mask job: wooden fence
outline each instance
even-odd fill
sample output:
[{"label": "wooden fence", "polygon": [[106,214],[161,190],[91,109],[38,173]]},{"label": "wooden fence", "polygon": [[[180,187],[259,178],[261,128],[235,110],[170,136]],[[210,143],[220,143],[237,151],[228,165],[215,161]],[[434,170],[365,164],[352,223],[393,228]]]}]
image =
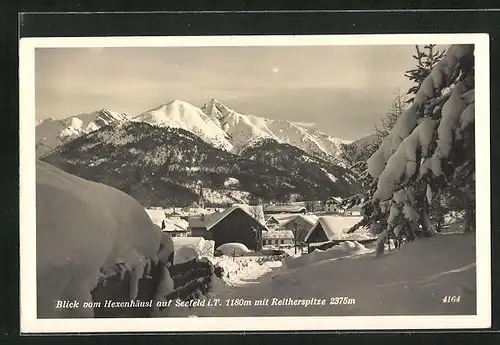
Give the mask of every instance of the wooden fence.
[{"label": "wooden fence", "polygon": [[[152,308],[150,306],[140,307],[116,307],[110,308],[107,301],[120,302],[130,302],[129,298],[133,280],[130,272],[123,272],[117,269],[115,273],[105,279],[101,280],[97,287],[93,290],[92,295],[94,306],[94,316],[97,318],[132,318],[151,317]],[[219,275],[218,269],[207,259],[195,259],[188,262],[169,267],[170,275],[174,282],[174,291],[165,297],[166,300],[177,299],[186,301],[194,298],[198,298],[210,291],[212,285],[214,274]],[[149,274],[145,273],[139,280],[137,290],[137,298],[133,301],[145,303],[154,300],[155,293],[161,278],[162,266],[152,264]]]}]

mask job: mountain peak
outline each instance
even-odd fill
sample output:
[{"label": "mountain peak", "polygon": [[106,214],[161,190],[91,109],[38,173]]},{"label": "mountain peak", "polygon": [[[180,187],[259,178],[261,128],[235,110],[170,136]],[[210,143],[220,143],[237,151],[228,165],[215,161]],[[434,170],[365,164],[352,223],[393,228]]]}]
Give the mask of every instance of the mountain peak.
[{"label": "mountain peak", "polygon": [[184,105],[188,104],[188,103],[179,99],[173,99],[175,100],[171,100],[171,101],[166,103],[165,105]]},{"label": "mountain peak", "polygon": [[234,111],[218,100],[214,98],[210,98],[208,102],[203,105],[201,109],[207,115],[218,120],[220,120],[225,117],[226,117],[231,114],[235,113]]}]

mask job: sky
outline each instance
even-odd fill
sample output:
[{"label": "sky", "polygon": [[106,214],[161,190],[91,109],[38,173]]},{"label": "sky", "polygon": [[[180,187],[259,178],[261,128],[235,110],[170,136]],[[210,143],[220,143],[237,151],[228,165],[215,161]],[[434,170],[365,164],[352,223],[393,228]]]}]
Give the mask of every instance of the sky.
[{"label": "sky", "polygon": [[35,77],[36,119],[40,120],[49,117],[60,119],[105,108],[135,116],[176,99],[188,102],[200,107],[212,97],[238,112],[275,119],[288,120],[306,127],[315,128],[340,139],[355,140],[371,133],[389,107],[397,89],[406,91],[411,85],[403,73],[415,66],[414,45],[402,46],[318,46],[272,47],[138,47],[116,48],[35,48]]}]

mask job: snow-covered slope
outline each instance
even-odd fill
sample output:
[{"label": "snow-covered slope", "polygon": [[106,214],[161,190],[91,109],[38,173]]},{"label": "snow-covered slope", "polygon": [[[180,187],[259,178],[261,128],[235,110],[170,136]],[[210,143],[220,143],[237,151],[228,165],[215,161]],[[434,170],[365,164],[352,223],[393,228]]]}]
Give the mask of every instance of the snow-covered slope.
[{"label": "snow-covered slope", "polygon": [[131,119],[127,115],[112,112],[106,109],[61,120],[47,119],[37,124],[37,150],[44,154],[65,142],[95,130],[106,124],[118,121],[126,121],[145,122],[154,126],[178,128],[191,132],[212,146],[232,153],[239,154],[249,147],[257,146],[266,140],[273,139],[280,143],[292,145],[311,155],[330,160],[339,158],[341,150],[340,145],[343,141],[316,130],[303,128],[289,121],[270,119],[236,112],[215,99],[210,99],[201,109],[187,102],[175,100],[145,112]]},{"label": "snow-covered slope", "polygon": [[114,112],[105,108],[90,113],[86,113],[65,119],[57,120],[50,118],[37,122],[36,127],[36,139],[37,157],[51,151],[58,146],[80,136],[94,131],[105,125],[118,122],[122,123],[130,120],[126,114]]},{"label": "snow-covered slope", "polygon": [[275,120],[249,115],[239,113],[229,108],[215,99],[211,99],[200,109],[206,114],[223,129],[226,133],[230,135],[230,141],[234,148],[234,153],[239,153],[245,150],[247,147],[259,144],[262,140],[271,139],[297,147],[312,155],[324,158],[338,157],[340,152],[340,144],[344,141],[332,137],[316,130],[308,129],[303,128],[289,121],[279,120]]},{"label": "snow-covered slope", "polygon": [[148,111],[135,117],[134,121],[150,123],[152,125],[179,128],[189,131],[198,136],[208,143],[213,145],[214,147],[230,151],[234,148],[229,141],[229,136],[208,116],[200,109],[186,102],[175,100],[159,107]]},{"label": "snow-covered slope", "polygon": [[[474,315],[476,311],[476,272],[475,235],[456,234],[454,235],[438,235],[432,238],[426,238],[404,245],[401,249],[374,260],[371,247],[363,250],[363,246],[337,246],[330,249],[287,260],[281,269],[261,279],[259,283],[233,289],[223,288],[213,292],[211,296],[223,300],[233,299],[250,300],[254,304],[237,307],[225,305],[219,307],[175,308],[170,316],[182,316],[190,315],[221,317],[272,316],[349,316],[418,315]],[[325,300],[325,305],[291,305],[286,303],[291,299],[296,300],[311,301],[312,296],[317,300]],[[442,303],[443,297],[452,295],[461,296],[461,303]],[[269,302],[264,307],[253,302],[268,298]]]}]

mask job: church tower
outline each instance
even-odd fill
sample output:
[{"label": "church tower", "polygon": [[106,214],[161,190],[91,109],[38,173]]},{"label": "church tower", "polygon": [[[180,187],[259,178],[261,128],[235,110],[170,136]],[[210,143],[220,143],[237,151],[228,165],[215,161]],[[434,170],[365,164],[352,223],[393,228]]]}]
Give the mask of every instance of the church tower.
[{"label": "church tower", "polygon": [[199,207],[203,209],[205,208],[203,192],[203,183],[200,183],[199,186],[198,204]]}]

